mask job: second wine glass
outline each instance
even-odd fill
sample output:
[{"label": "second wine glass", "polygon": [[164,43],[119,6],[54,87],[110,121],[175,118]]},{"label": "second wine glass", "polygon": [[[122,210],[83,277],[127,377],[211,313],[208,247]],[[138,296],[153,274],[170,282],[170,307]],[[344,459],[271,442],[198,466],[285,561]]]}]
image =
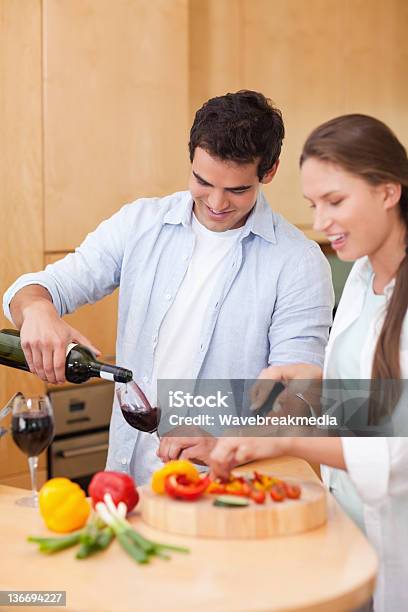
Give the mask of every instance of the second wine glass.
[{"label": "second wine glass", "polygon": [[28,461],[31,479],[32,493],[31,497],[25,497],[18,499],[16,503],[20,505],[34,507],[38,507],[37,477],[38,455],[48,447],[54,436],[54,418],[51,403],[47,396],[25,397],[20,393],[13,401],[11,430],[13,439],[22,452],[28,456]]}]

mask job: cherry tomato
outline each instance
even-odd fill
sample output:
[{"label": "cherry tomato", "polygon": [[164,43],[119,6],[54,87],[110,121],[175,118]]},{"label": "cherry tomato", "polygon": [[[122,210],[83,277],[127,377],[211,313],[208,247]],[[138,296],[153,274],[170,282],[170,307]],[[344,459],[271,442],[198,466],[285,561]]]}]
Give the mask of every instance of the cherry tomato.
[{"label": "cherry tomato", "polygon": [[300,487],[297,485],[291,485],[285,482],[284,485],[286,496],[290,499],[297,499],[300,497],[301,491]]},{"label": "cherry tomato", "polygon": [[264,503],[266,498],[266,494],[265,491],[261,490],[252,490],[250,494],[250,498],[256,503],[258,504],[262,504]]},{"label": "cherry tomato", "polygon": [[274,484],[271,489],[270,494],[271,498],[276,502],[280,502],[284,500],[286,496],[285,490],[283,486],[280,484]]}]

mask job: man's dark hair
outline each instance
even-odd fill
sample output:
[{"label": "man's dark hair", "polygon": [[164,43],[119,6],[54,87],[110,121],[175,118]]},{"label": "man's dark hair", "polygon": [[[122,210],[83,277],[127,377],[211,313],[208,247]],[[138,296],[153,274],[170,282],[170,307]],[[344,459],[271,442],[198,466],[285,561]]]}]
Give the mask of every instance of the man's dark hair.
[{"label": "man's dark hair", "polygon": [[248,90],[242,90],[235,93],[231,93],[210,99],[197,111],[190,133],[189,150],[191,163],[193,160],[196,147],[201,147],[212,156],[224,160],[229,160],[239,164],[254,162],[259,157],[258,174],[260,181],[272,167],[279,157],[284,136],[284,127],[281,113],[270,100],[260,93]]}]

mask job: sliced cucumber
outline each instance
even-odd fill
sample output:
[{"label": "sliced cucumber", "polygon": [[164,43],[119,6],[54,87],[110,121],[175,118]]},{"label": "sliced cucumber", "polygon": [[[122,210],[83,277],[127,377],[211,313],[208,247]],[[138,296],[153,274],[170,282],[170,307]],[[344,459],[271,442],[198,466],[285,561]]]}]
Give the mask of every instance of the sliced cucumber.
[{"label": "sliced cucumber", "polygon": [[219,507],[230,507],[232,508],[245,507],[249,505],[249,502],[247,498],[231,495],[221,495],[214,500],[213,505]]}]

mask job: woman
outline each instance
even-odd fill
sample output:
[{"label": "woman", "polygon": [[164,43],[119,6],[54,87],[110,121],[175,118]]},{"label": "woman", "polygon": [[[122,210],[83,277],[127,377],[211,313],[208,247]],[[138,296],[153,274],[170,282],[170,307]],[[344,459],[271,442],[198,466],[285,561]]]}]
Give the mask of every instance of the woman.
[{"label": "woman", "polygon": [[[340,259],[355,262],[344,289],[326,351],[324,377],[344,379],[357,378],[388,379],[408,378],[408,181],[408,161],[405,149],[387,126],[372,117],[354,114],[342,116],[325,123],[314,130],[305,143],[300,161],[303,192],[314,212],[314,229],[325,233]],[[225,475],[233,466],[250,460],[287,454],[322,463],[322,477],[343,507],[364,530],[380,556],[380,569],[374,599],[374,610],[395,612],[408,609],[408,589],[406,585],[408,574],[408,438],[364,438],[346,437],[337,438],[224,438],[219,441],[212,454],[210,466],[216,475]],[[291,378],[283,366],[268,369],[270,378]],[[404,401],[400,398],[397,410],[404,409]],[[262,377],[269,376],[266,369]]]}]

